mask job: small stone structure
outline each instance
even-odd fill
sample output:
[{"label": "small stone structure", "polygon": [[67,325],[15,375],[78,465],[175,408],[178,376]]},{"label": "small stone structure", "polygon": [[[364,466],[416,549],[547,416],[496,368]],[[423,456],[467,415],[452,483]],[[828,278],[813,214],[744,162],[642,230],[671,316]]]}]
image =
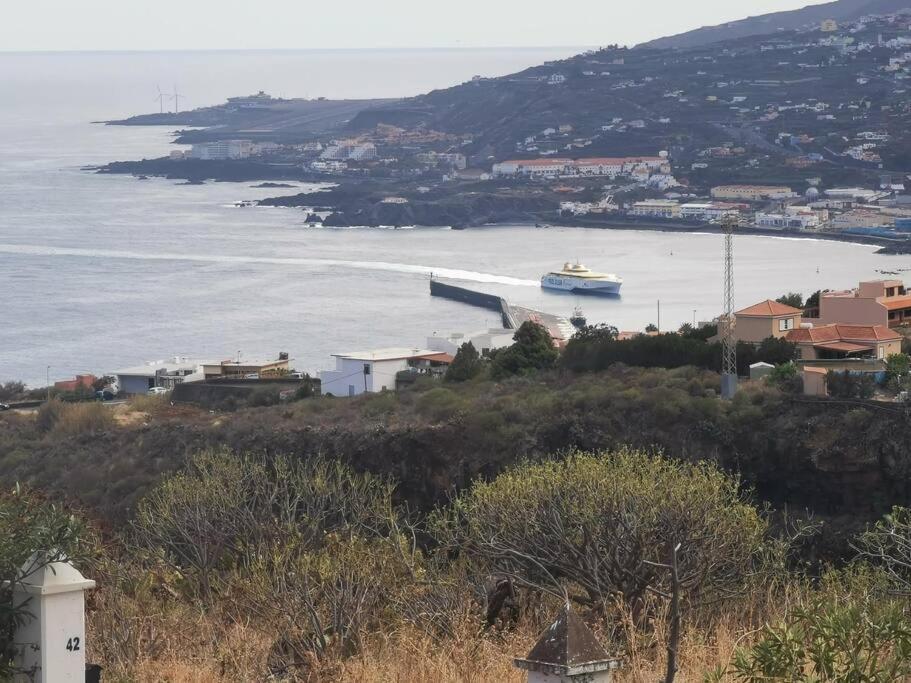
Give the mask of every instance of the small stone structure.
[{"label": "small stone structure", "polygon": [[566,604],[557,619],[541,636],[526,658],[514,660],[515,666],[528,671],[528,683],[610,683],[613,671],[619,667],[619,660],[611,658],[579,616]]},{"label": "small stone structure", "polygon": [[34,553],[20,569],[20,581],[14,588],[13,595],[14,605],[23,604],[28,615],[17,628],[14,637],[15,656],[14,665],[19,672],[14,679],[15,683],[82,683],[87,680],[86,668],[85,607],[84,592],[94,587],[95,582],[84,577],[78,570],[65,560],[47,563],[44,554]]}]

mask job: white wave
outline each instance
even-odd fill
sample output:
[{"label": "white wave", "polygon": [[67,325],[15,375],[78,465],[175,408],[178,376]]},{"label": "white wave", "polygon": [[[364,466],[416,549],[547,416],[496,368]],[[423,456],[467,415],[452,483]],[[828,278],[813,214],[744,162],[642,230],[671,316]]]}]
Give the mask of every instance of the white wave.
[{"label": "white wave", "polygon": [[0,244],[0,253],[28,255],[141,260],[233,264],[231,263],[284,265],[291,266],[321,266],[429,275],[458,280],[518,286],[538,286],[539,282],[507,276],[450,268],[379,261],[353,261],[333,259],[215,255],[134,252],[130,251],[8,244]]}]

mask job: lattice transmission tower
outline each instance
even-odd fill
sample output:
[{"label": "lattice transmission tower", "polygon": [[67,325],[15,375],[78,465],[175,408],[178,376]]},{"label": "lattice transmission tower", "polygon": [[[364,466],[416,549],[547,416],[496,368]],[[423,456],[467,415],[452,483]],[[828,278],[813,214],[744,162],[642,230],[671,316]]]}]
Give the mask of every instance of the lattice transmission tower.
[{"label": "lattice transmission tower", "polygon": [[722,376],[721,380],[722,398],[731,399],[737,391],[737,366],[733,289],[734,284],[733,241],[733,234],[739,222],[737,216],[725,216],[723,223],[724,245],[724,309],[722,327]]}]

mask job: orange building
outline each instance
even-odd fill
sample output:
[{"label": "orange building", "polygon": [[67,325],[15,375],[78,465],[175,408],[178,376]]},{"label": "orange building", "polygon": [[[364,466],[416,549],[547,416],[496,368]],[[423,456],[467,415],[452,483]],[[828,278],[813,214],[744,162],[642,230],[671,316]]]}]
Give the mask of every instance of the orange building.
[{"label": "orange building", "polygon": [[83,389],[91,390],[98,378],[92,374],[81,374],[76,376],[71,380],[58,381],[54,383],[54,387],[57,391],[66,392],[74,392]]},{"label": "orange building", "polygon": [[856,289],[822,293],[820,297],[819,324],[844,323],[893,327],[911,324],[911,295],[908,294],[903,282],[899,280],[862,281]]},{"label": "orange building", "polygon": [[766,300],[735,313],[734,333],[736,340],[751,343],[758,344],[770,337],[781,338],[800,326],[802,310],[771,300]]}]

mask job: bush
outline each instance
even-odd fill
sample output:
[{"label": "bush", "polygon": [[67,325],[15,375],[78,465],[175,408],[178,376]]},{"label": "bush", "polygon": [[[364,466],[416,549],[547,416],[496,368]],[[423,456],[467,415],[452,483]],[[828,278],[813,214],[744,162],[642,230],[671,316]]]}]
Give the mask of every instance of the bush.
[{"label": "bush", "polygon": [[888,380],[900,380],[908,375],[911,365],[911,357],[903,353],[889,355],[886,360],[886,375]]},{"label": "bush", "polygon": [[140,546],[161,558],[184,578],[195,595],[208,600],[218,579],[223,572],[244,564],[263,552],[269,552],[273,543],[293,542],[309,548],[321,548],[329,533],[360,528],[374,528],[391,508],[391,488],[383,479],[354,473],[339,463],[328,463],[318,459],[299,460],[277,455],[269,460],[221,451],[200,453],[191,460],[186,470],[167,478],[141,501],[133,525],[134,534]]},{"label": "bush", "polygon": [[101,403],[96,402],[74,403],[65,403],[55,398],[41,406],[38,412],[36,422],[39,429],[44,432],[52,432],[68,435],[78,435],[103,431],[111,428],[114,423],[112,411]]},{"label": "bush", "polygon": [[840,371],[830,370],[827,374],[827,384],[828,392],[832,397],[846,399],[869,399],[874,395],[876,385],[874,375],[867,373],[853,373],[848,370]]},{"label": "bush", "polygon": [[904,606],[895,601],[855,600],[817,598],[809,606],[795,610],[783,623],[775,626],[765,626],[757,644],[736,653],[733,666],[736,680],[752,683],[769,681],[810,682],[823,681],[853,681],[869,683],[890,683],[911,677],[911,621]]},{"label": "bush", "polygon": [[501,379],[512,375],[523,374],[538,370],[544,370],[552,368],[557,360],[558,354],[550,335],[544,327],[534,322],[526,321],[519,328],[514,336],[515,343],[511,346],[497,351],[493,357],[492,366],[492,375],[494,379]]},{"label": "bush", "polygon": [[0,402],[10,401],[21,397],[27,392],[24,383],[16,381],[10,381],[5,383],[0,383]]},{"label": "bush", "polygon": [[501,571],[517,575],[527,583],[553,589],[553,580],[566,582],[578,602],[601,610],[618,595],[631,605],[644,599],[647,590],[668,585],[666,573],[649,563],[667,563],[670,549],[681,543],[680,581],[691,598],[716,595],[739,586],[745,579],[764,540],[767,525],[740,493],[738,480],[707,464],[692,465],[669,461],[659,455],[623,450],[598,454],[574,453],[563,461],[521,465],[502,474],[491,482],[478,482],[456,499],[451,512],[440,512],[432,525],[441,543],[455,550],[464,549],[483,571]]},{"label": "bush", "polygon": [[473,344],[469,341],[460,346],[452,363],[447,369],[444,380],[454,382],[463,382],[477,377],[481,372],[483,368],[481,358]]},{"label": "bush", "polygon": [[803,383],[796,366],[793,362],[778,365],[767,375],[767,382],[786,393],[794,394],[801,393],[803,389]]}]

